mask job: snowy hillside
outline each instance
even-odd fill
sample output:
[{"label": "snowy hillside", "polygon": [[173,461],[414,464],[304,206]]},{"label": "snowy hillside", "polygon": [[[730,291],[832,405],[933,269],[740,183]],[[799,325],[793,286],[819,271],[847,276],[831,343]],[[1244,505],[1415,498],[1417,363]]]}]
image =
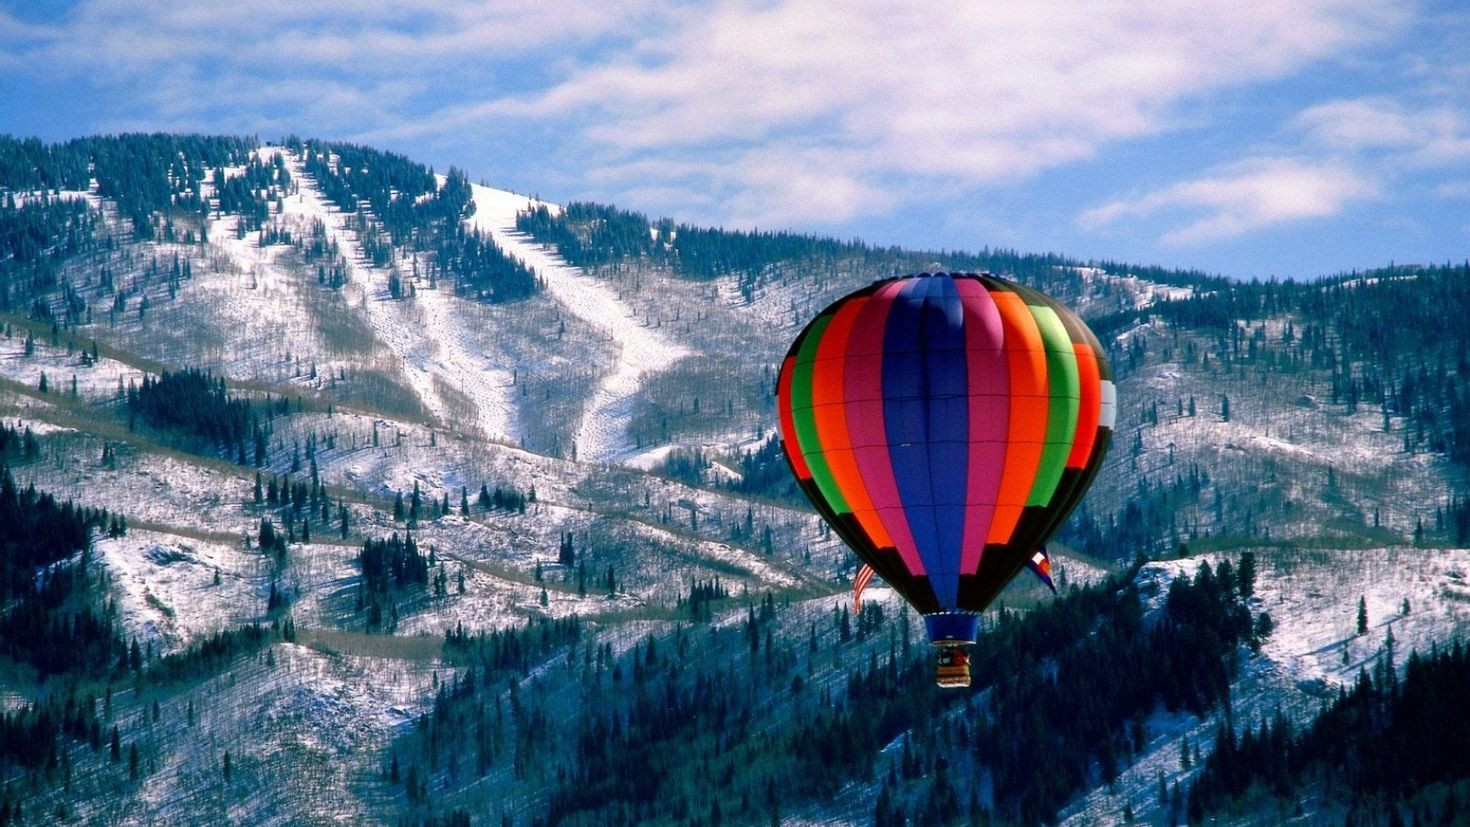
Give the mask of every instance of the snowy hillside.
[{"label": "snowy hillside", "polygon": [[[1358,550],[1273,548],[1257,550],[1260,567],[1253,607],[1270,615],[1276,625],[1259,654],[1244,661],[1241,676],[1232,689],[1233,724],[1237,730],[1253,728],[1280,712],[1301,724],[1356,681],[1361,670],[1371,671],[1383,660],[1390,637],[1398,665],[1412,652],[1426,653],[1470,633],[1470,549],[1379,548]],[[1061,824],[1076,826],[1120,821],[1126,804],[1142,824],[1167,823],[1167,808],[1159,801],[1160,778],[1166,785],[1187,784],[1199,766],[1184,768],[1180,748],[1186,741],[1207,752],[1223,719],[1220,715],[1198,718],[1158,711],[1146,724],[1151,737],[1146,752],[1111,785],[1102,785],[1065,810]],[[1173,577],[1195,575],[1202,561],[1219,562],[1219,556],[1204,556],[1150,564],[1139,577],[1156,611]],[[1367,632],[1358,634],[1356,620],[1360,599],[1367,608]],[[1259,813],[1241,821],[1250,824],[1268,816]]]},{"label": "snowy hillside", "polygon": [[[846,698],[868,691],[881,702],[919,641],[919,621],[879,582],[865,594],[868,613],[850,612],[855,558],[802,502],[773,443],[775,365],[809,316],[856,287],[904,271],[1005,265],[1077,305],[1102,336],[1118,381],[1119,425],[1098,483],[1052,548],[1064,594],[1147,556],[1137,584],[1155,616],[1172,579],[1252,551],[1260,567],[1250,609],[1275,621],[1258,654],[1241,647],[1230,712],[1239,727],[1281,712],[1302,723],[1382,656],[1390,630],[1399,657],[1465,636],[1470,618],[1470,514],[1462,388],[1470,373],[1452,329],[1426,342],[1364,310],[1418,288],[1451,305],[1459,272],[1372,276],[1313,285],[1238,287],[1200,277],[1006,253],[983,256],[871,248],[852,242],[708,231],[601,208],[550,205],[375,150],[339,144],[134,136],[140,154],[161,159],[162,180],[130,179],[142,166],[62,164],[91,180],[0,182],[9,227],[44,227],[52,243],[43,257],[16,243],[0,262],[0,428],[0,459],[17,482],[98,513],[90,549],[53,560],[29,578],[39,585],[68,566],[87,566],[81,586],[57,604],[71,633],[88,606],[115,637],[108,668],[56,674],[21,646],[0,657],[0,698],[13,716],[46,701],[92,711],[100,731],[56,735],[52,766],[0,762],[0,779],[26,792],[24,823],[425,823],[461,808],[477,823],[528,825],[560,806],[558,823],[595,823],[574,793],[577,767],[601,766],[582,734],[652,733],[658,710],[709,702],[682,718],[690,742],[663,741],[673,824],[714,823],[708,776],[741,791],[719,817],[725,823],[871,823],[892,775],[911,783],[899,801],[915,819],[933,784],[906,753],[989,696],[936,705],[910,728],[817,764],[788,733],[809,725],[852,734]],[[1147,744],[1110,784],[1098,780],[1059,807],[1061,824],[1168,823],[1158,788],[1190,784],[1180,744],[1208,752],[1223,712],[1197,717],[1160,708],[1140,723]],[[1013,611],[1052,605],[1050,593],[1025,577],[1003,597]],[[370,578],[367,549],[412,539],[415,549]],[[225,383],[169,398],[158,386],[193,369]],[[803,778],[799,794],[768,794],[765,772]],[[544,233],[549,225],[582,245],[583,265]],[[951,765],[982,780],[988,771],[968,757]]]},{"label": "snowy hillside", "polygon": [[632,311],[611,288],[567,265],[542,246],[532,242],[515,228],[516,214],[540,203],[514,194],[477,185],[472,188],[476,210],[470,221],[476,226],[487,231],[506,252],[528,264],[541,277],[550,296],[601,335],[599,347],[613,353],[612,370],[600,380],[585,407],[574,433],[572,455],[589,462],[618,462],[634,451],[628,431],[645,375],[671,367],[690,352],[637,321]]}]

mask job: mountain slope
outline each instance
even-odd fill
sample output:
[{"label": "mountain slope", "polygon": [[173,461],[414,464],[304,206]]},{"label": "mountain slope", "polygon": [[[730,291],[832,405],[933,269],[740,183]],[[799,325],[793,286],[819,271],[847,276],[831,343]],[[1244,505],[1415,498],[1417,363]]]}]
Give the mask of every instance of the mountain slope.
[{"label": "mountain slope", "polygon": [[[73,787],[37,774],[25,811],[116,822],[382,820],[462,809],[477,821],[548,819],[548,786],[583,747],[553,739],[598,714],[593,684],[635,704],[634,672],[720,675],[759,700],[763,739],[844,708],[864,668],[917,641],[904,611],[881,586],[867,595],[885,614],[845,642],[840,621],[855,560],[796,497],[772,442],[774,365],[804,321],[830,301],[876,278],[928,269],[999,269],[1079,306],[1110,349],[1122,403],[1113,450],[1094,489],[1053,549],[1063,583],[1088,584],[1144,554],[1139,589],[1158,597],[1173,575],[1253,551],[1261,567],[1252,609],[1276,620],[1258,655],[1243,648],[1231,698],[1237,727],[1281,710],[1303,720],[1375,658],[1390,627],[1403,653],[1462,635],[1467,601],[1466,390],[1465,267],[1404,268],[1313,283],[1232,284],[1202,275],[988,250],[978,254],[908,251],[774,233],[725,233],[590,205],[552,206],[366,148],[291,139],[278,146],[179,136],[122,136],[54,147],[0,179],[0,422],[33,436],[35,451],[0,449],[19,482],[126,517],[127,532],[94,539],[91,582],[140,662],[72,681],[110,704],[121,757],[65,741]],[[722,818],[745,823],[871,822],[888,773],[904,774],[906,745],[959,714],[939,709],[890,742],[824,759],[838,785],[767,797],[756,761],[705,769],[736,774],[752,796]],[[1055,806],[1065,824],[1115,821],[1124,809],[1163,824],[1158,787],[1193,777],[1179,766],[1180,741],[1208,749],[1219,719],[1159,711],[1144,720],[1145,747],[1114,779]],[[128,393],[187,367],[212,371],[255,424],[234,443],[149,418]],[[370,591],[359,558],[365,541],[411,536],[425,553],[425,577]],[[484,735],[485,770],[423,741],[441,713]],[[8,710],[60,689],[22,661],[0,669]],[[251,646],[200,659],[217,634],[258,622],[266,632]],[[468,645],[459,632],[519,640],[517,658]],[[917,815],[934,788],[922,777],[895,804]],[[1050,600],[1028,580],[1005,596],[1012,608]],[[723,745],[664,746],[692,767]],[[140,677],[192,652],[187,678]],[[691,793],[684,823],[711,821],[710,801]],[[439,698],[475,674],[464,705]],[[574,639],[541,623],[578,617]],[[264,522],[291,541],[263,550]],[[311,782],[281,784],[283,764]],[[1360,596],[1370,632],[1354,631]],[[1422,324],[1438,307],[1449,321]]]}]

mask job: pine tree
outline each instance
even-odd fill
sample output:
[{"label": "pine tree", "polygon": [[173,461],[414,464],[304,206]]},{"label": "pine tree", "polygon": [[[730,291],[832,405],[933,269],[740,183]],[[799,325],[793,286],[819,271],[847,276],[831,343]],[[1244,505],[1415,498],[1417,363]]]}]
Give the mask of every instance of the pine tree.
[{"label": "pine tree", "polygon": [[1246,551],[1241,556],[1236,575],[1239,593],[1242,598],[1250,598],[1254,592],[1254,583],[1256,575],[1256,557],[1253,551]]}]

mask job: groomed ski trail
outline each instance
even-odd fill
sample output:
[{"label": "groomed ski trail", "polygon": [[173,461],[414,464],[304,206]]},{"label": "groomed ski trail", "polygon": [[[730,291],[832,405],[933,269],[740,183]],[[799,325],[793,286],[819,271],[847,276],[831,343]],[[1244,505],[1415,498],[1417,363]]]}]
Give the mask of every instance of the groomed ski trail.
[{"label": "groomed ski trail", "polygon": [[[602,333],[616,351],[613,369],[601,381],[584,408],[574,439],[578,460],[617,463],[629,458],[636,450],[628,431],[644,379],[650,374],[667,368],[691,352],[643,326],[607,285],[566,264],[555,252],[537,243],[515,228],[516,213],[544,203],[523,195],[472,184],[472,195],[476,208],[470,225],[488,233],[504,252],[521,260],[541,277],[549,294],[571,313]],[[545,204],[554,212],[560,209],[555,205]]]},{"label": "groomed ski trail", "polygon": [[415,394],[442,425],[463,419],[438,385],[442,383],[474,405],[473,424],[486,438],[514,444],[520,437],[517,412],[511,397],[512,371],[495,367],[472,345],[461,315],[455,311],[454,302],[463,301],[445,290],[419,289],[412,300],[392,300],[388,289],[389,269],[370,267],[354,233],[347,228],[347,215],[326,200],[313,176],[305,172],[299,156],[284,151],[289,172],[299,184],[299,195],[287,201],[298,200],[300,211],[323,220],[329,238],[336,242],[346,261],[349,275],[346,291],[364,311],[376,338],[394,354]]}]

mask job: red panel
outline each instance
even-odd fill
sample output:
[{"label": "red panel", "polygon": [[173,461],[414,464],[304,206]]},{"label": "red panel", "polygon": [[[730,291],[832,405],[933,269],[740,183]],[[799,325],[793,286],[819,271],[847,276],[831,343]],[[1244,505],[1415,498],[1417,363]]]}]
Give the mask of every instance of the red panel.
[{"label": "red panel", "polygon": [[802,480],[810,480],[812,476],[803,456],[801,447],[797,442],[797,433],[790,402],[792,377],[794,371],[795,355],[785,358],[779,374],[777,393],[777,404],[783,449],[798,478]]},{"label": "red panel", "polygon": [[893,540],[877,514],[870,494],[859,470],[847,421],[845,376],[848,348],[855,323],[868,301],[868,297],[857,297],[846,302],[839,308],[824,332],[814,359],[812,381],[813,412],[820,438],[822,454],[830,472],[852,513],[876,548],[893,547]]},{"label": "red panel", "polygon": [[1095,442],[1101,410],[1101,395],[1098,359],[1088,344],[1082,343],[1073,343],[1079,368],[1080,400],[1078,422],[1072,450],[1067,460],[1066,467],[1078,469],[1085,467]]}]

